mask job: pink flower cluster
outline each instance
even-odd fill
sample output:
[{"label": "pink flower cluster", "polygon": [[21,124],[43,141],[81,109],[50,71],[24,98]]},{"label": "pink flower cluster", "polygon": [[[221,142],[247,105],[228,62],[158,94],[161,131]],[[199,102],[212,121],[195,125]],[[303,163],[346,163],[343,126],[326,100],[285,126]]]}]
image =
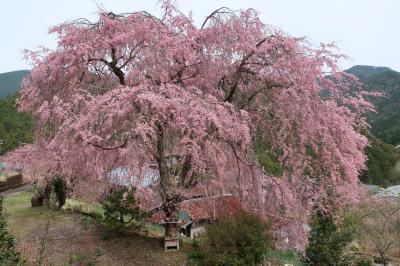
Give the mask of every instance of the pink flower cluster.
[{"label": "pink flower cluster", "polygon": [[[358,199],[358,175],[364,167],[365,157],[363,152],[368,140],[360,134],[360,129],[367,126],[362,114],[374,108],[365,98],[355,77],[341,73],[335,62],[344,56],[333,53],[334,45],[324,45],[314,50],[304,38],[295,38],[262,23],[254,9],[234,12],[224,8],[213,12],[199,28],[167,0],[163,6],[166,12],[162,19],[145,12],[136,12],[125,15],[100,12],[98,22],[79,20],[54,27],[51,32],[58,35],[58,48],[53,51],[44,49],[26,54],[36,64],[29,77],[24,81],[19,102],[22,111],[32,111],[37,121],[36,142],[31,146],[26,146],[8,155],[8,161],[23,163],[26,175],[33,179],[41,175],[63,175],[77,187],[81,184],[80,194],[95,194],[106,186],[106,174],[117,167],[125,167],[140,179],[149,167],[158,167],[164,156],[178,156],[178,162],[168,166],[169,179],[168,188],[181,198],[231,192],[241,200],[243,207],[273,221],[281,246],[304,249],[307,239],[306,226],[309,214],[315,206],[321,205],[329,197],[335,208]],[[278,158],[284,170],[283,175],[278,177],[262,172],[254,151],[254,139],[257,135]],[[164,200],[157,193],[166,194],[160,179],[149,188],[137,189],[143,203]]]}]

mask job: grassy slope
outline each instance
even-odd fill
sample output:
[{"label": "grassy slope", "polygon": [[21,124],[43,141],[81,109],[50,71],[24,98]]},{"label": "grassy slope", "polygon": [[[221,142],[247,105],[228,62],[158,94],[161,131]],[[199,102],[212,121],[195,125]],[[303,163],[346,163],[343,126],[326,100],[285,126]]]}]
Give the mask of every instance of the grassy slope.
[{"label": "grassy slope", "polygon": [[12,233],[16,234],[18,236],[22,236],[27,234],[34,233],[46,224],[48,218],[51,218],[53,224],[56,225],[62,224],[68,221],[70,217],[62,212],[49,210],[48,208],[43,207],[31,208],[30,206],[31,192],[20,192],[12,196],[6,197],[5,202],[5,207],[8,217],[8,226]]},{"label": "grassy slope", "polygon": [[[6,198],[5,205],[8,215],[8,225],[10,230],[15,236],[20,249],[29,261],[28,265],[36,264],[43,253],[43,265],[92,265],[114,265],[184,265],[186,261],[186,255],[185,251],[175,252],[164,252],[161,238],[142,235],[111,235],[107,240],[103,239],[101,229],[93,223],[77,214],[57,210],[53,211],[45,207],[30,208],[31,192],[20,192]],[[43,245],[45,249],[41,252]],[[48,223],[48,230],[45,229]]]}]

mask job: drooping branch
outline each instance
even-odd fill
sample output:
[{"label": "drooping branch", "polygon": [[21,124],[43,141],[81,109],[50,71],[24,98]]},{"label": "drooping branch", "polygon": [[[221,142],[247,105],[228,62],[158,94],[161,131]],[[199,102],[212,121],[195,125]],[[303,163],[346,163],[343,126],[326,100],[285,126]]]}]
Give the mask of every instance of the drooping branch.
[{"label": "drooping branch", "polygon": [[[197,76],[199,72],[198,69],[198,67],[201,63],[201,61],[188,65],[187,65],[183,63],[179,60],[175,58],[175,60],[178,64],[182,65],[181,66],[178,71],[174,75],[170,77],[170,80],[173,81],[175,80],[176,83],[179,84],[186,80],[191,79]],[[184,77],[184,72],[191,67],[195,67],[196,69],[196,70],[192,75]]]},{"label": "drooping branch", "polygon": [[226,7],[222,7],[214,11],[208,16],[206,18],[203,23],[201,27],[201,29],[203,29],[208,21],[209,20],[214,17],[218,14],[224,14],[235,15],[235,12],[230,9]]},{"label": "drooping branch", "polygon": [[136,43],[138,44],[134,45],[136,46],[132,48],[131,49],[129,53],[128,57],[125,61],[119,68],[119,69],[123,69],[127,64],[131,62],[134,57],[135,59],[135,57],[138,52],[138,48],[145,42],[142,40]]},{"label": "drooping branch", "polygon": [[283,198],[284,194],[281,184],[278,183],[273,176],[269,174],[262,168],[257,164],[253,163],[245,162],[248,160],[244,161],[239,155],[239,153],[236,149],[235,146],[232,142],[228,141],[225,142],[231,147],[237,163],[237,167],[239,168],[239,163],[241,163],[246,166],[249,167],[255,168],[262,172],[262,174],[266,175],[276,184],[279,189]]},{"label": "drooping branch", "polygon": [[274,88],[284,88],[288,87],[288,86],[281,84],[267,83],[266,85],[261,88],[257,90],[256,90],[250,94],[240,107],[240,109],[243,109],[249,105],[253,100],[253,99],[261,93],[265,91],[270,90]]}]

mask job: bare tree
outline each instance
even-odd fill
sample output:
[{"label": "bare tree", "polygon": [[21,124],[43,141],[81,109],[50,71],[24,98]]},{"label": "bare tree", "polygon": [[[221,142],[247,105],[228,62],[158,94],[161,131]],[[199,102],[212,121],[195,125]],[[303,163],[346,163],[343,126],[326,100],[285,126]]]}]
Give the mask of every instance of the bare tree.
[{"label": "bare tree", "polygon": [[400,241],[400,235],[399,204],[390,198],[381,198],[379,199],[374,199],[360,205],[361,221],[360,225],[362,239],[366,242],[365,244],[372,246],[375,251],[378,255],[378,257],[374,257],[376,262],[382,263],[384,265],[389,265],[390,257],[389,253],[394,247],[399,247]]}]

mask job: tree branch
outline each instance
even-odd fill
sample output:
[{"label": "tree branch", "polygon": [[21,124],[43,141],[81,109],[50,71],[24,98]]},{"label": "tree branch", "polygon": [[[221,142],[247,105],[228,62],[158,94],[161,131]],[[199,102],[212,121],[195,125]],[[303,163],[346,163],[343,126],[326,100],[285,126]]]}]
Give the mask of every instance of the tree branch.
[{"label": "tree branch", "polygon": [[247,99],[240,107],[240,109],[242,109],[248,105],[249,104],[250,104],[253,99],[260,93],[266,90],[268,90],[274,88],[284,88],[287,86],[280,84],[268,84],[262,88],[253,92]]},{"label": "tree branch", "polygon": [[[230,9],[226,7],[222,7],[214,11],[208,16],[207,16],[202,25],[201,28],[202,29],[204,28],[208,20],[212,18],[217,14],[228,14],[235,15],[235,13]],[[228,10],[226,11],[221,11],[223,10]]]},{"label": "tree branch", "polygon": [[[228,95],[225,99],[224,101],[228,102],[232,102],[233,98],[234,95],[238,87],[242,72],[243,73],[247,73],[254,76],[256,73],[251,71],[250,69],[246,69],[245,66],[247,64],[247,60],[248,60],[255,54],[256,50],[251,50],[248,54],[244,56],[238,68],[235,72],[233,76],[233,83],[230,88],[229,94]],[[258,49],[267,39],[268,38],[264,38],[256,44],[256,49]]]},{"label": "tree branch", "polygon": [[80,140],[85,142],[85,143],[97,148],[104,150],[115,150],[123,148],[126,148],[128,143],[128,138],[127,138],[123,141],[124,142],[115,146],[112,146],[106,147],[99,144],[90,142],[85,140],[80,137],[79,138]]}]

